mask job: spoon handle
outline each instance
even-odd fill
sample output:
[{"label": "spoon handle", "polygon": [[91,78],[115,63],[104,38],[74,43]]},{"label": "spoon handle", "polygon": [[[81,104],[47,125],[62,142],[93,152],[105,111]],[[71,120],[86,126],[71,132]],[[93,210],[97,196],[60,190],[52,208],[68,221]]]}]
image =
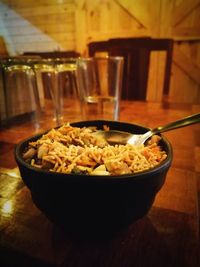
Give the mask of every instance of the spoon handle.
[{"label": "spoon handle", "polygon": [[193,124],[198,123],[200,122],[200,113],[199,113],[192,115],[176,121],[170,123],[166,125],[157,127],[151,130],[152,133],[155,134],[156,134],[168,131],[174,129],[183,127],[189,125]]}]

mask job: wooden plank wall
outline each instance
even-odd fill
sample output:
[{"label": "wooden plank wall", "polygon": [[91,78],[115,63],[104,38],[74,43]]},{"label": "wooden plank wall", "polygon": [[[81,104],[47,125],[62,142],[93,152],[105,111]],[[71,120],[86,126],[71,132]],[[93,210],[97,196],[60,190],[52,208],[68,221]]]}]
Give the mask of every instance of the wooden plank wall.
[{"label": "wooden plank wall", "polygon": [[21,0],[2,0],[0,4],[0,36],[2,31],[4,34],[4,39],[11,54],[20,54],[26,51],[42,51],[65,50],[75,50],[75,34],[74,36],[75,28],[75,4],[73,0],[64,0],[60,1],[48,0],[42,0],[38,1],[32,0],[25,1]]},{"label": "wooden plank wall", "polygon": [[[155,0],[153,1],[147,0],[59,0],[0,0],[0,36],[3,36],[7,48],[11,54],[16,54],[27,51],[75,50],[87,56],[87,45],[90,41],[103,40],[120,37],[136,37],[145,36],[171,38],[175,39],[175,44],[173,57],[172,76],[170,90],[170,101],[174,102],[195,103],[200,102],[200,6],[200,0]],[[152,54],[147,99],[157,101],[162,100],[162,81],[161,76],[165,55],[161,52]]]},{"label": "wooden plank wall", "polygon": [[170,29],[171,31],[171,36],[176,40],[174,49],[173,60],[172,78],[172,82],[170,90],[170,96],[173,101],[181,102],[186,103],[200,103],[200,19],[199,21],[200,13],[200,0],[185,0],[179,2],[179,5],[174,5],[172,8]]},{"label": "wooden plank wall", "polygon": [[[76,22],[77,26],[81,17],[81,26],[76,28],[76,37],[78,49],[85,54],[86,44],[92,41],[105,40],[110,38],[123,37],[134,37],[149,36],[159,38],[173,38],[175,42],[174,49],[170,93],[169,99],[171,102],[196,103],[200,103],[200,80],[199,82],[200,73],[200,0],[156,0],[152,1],[146,0],[141,1],[137,0],[113,0],[91,1],[87,0],[77,1]],[[165,55],[161,52],[154,52],[151,57],[151,64],[148,88],[147,96],[147,100],[161,101],[163,96],[162,87],[163,80],[162,76],[164,65]]]}]

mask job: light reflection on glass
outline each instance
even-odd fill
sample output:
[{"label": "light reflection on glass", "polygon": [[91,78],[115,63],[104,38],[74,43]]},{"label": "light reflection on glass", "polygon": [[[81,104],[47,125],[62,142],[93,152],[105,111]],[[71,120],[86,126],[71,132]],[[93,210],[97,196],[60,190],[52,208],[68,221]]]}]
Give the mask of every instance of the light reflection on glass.
[{"label": "light reflection on glass", "polygon": [[13,201],[11,200],[7,200],[9,201],[6,201],[3,205],[1,209],[2,214],[5,215],[10,215],[13,211]]}]

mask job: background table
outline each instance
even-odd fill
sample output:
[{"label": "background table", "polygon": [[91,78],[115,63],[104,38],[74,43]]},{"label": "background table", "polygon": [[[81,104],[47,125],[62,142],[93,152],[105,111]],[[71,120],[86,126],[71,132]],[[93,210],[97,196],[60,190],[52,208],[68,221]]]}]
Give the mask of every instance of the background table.
[{"label": "background table", "polygon": [[[0,242],[0,266],[73,266],[112,266],[116,267],[120,266],[191,266],[195,267],[200,266],[199,247],[199,207],[198,203],[200,170],[200,124],[175,130],[164,134],[172,144],[174,153],[173,163],[170,169],[165,183],[158,195],[148,215],[134,223],[108,240],[75,240],[68,237],[52,223],[34,206],[28,189],[24,186],[17,169],[13,154],[14,147],[17,142],[36,133],[50,128],[53,124],[50,118],[46,118],[37,127],[32,123],[26,122],[1,129],[0,136]],[[151,127],[165,124],[200,111],[200,105],[174,105],[166,103],[156,103],[129,101],[122,101],[121,106],[120,120],[140,124]],[[80,121],[80,114],[74,110],[74,103],[67,103],[67,121]]]}]

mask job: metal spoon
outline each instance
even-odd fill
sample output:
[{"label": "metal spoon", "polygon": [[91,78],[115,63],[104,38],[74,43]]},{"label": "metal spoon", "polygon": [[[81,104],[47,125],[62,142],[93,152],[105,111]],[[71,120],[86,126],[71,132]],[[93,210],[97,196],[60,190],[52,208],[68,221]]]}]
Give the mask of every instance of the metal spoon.
[{"label": "metal spoon", "polygon": [[199,123],[200,121],[200,113],[198,113],[170,123],[166,125],[157,127],[146,132],[147,133],[141,134],[133,134],[131,133],[114,130],[104,131],[100,131],[100,135],[101,135],[105,138],[108,143],[113,144],[127,144],[137,145],[144,144],[147,139],[156,134],[159,134],[163,132],[169,131],[174,129],[179,128],[193,124]]}]

